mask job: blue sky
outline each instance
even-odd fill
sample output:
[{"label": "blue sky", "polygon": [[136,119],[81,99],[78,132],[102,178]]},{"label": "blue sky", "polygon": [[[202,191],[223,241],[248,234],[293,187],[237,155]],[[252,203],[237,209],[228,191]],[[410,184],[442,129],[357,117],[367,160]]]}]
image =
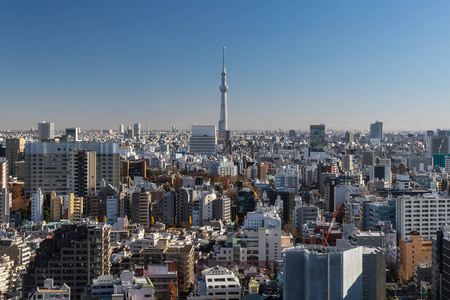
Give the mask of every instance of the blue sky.
[{"label": "blue sky", "polygon": [[124,1],[1,0],[0,5],[0,129],[36,128],[40,120],[52,121],[58,129],[70,126],[104,129],[141,122],[143,129],[148,122],[151,128],[188,128],[193,124],[218,124],[220,103],[220,81],[222,46],[227,47],[229,129],[307,129],[311,123],[325,123],[329,129],[368,129],[370,123],[376,120],[383,121],[387,130],[420,130],[450,127],[447,114],[450,109],[450,1],[270,1],[138,1]]}]

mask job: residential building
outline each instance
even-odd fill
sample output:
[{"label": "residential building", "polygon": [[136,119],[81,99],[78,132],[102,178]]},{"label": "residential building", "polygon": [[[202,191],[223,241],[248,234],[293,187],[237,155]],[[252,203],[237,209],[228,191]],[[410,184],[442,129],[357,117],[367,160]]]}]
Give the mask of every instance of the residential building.
[{"label": "residential building", "polygon": [[71,300],[71,290],[68,285],[64,283],[59,287],[54,285],[53,279],[49,278],[44,281],[44,288],[37,287],[35,291],[26,299],[31,300]]},{"label": "residential building", "polygon": [[110,256],[111,252],[110,241],[110,226],[106,224],[75,223],[71,224],[62,224],[60,229],[54,231],[53,238],[44,240],[36,251],[35,259],[31,262],[26,275],[23,278],[23,294],[26,295],[34,290],[37,286],[41,286],[46,278],[53,278],[56,285],[62,286],[65,282],[71,289],[71,299],[80,299],[85,287],[93,279],[101,275],[108,275],[110,271]]},{"label": "residential building", "polygon": [[194,281],[194,248],[192,244],[180,243],[171,243],[168,248],[165,254],[166,261],[177,261],[178,285],[179,291],[186,291]]},{"label": "residential building", "polygon": [[42,222],[43,220],[44,200],[43,194],[40,188],[36,190],[36,192],[32,195],[31,200],[31,220],[35,223]]},{"label": "residential building", "polygon": [[143,188],[139,191],[137,191],[132,194],[131,211],[131,219],[133,223],[137,223],[141,225],[145,228],[148,228],[150,224],[150,212],[151,198],[151,194]]},{"label": "residential building", "polygon": [[52,192],[50,196],[50,221],[53,222],[58,222],[61,220],[63,211],[62,212],[63,199],[54,192]]},{"label": "residential building", "polygon": [[432,261],[432,240],[424,240],[417,232],[413,232],[408,236],[399,240],[399,279],[404,280],[411,278],[414,273],[412,268],[420,262],[428,261]]},{"label": "residential building", "polygon": [[[96,189],[99,190],[101,180],[117,188],[119,187],[120,171],[119,144],[113,143],[27,143],[25,146],[25,197],[29,197],[40,187],[45,195],[54,191],[59,195],[66,194],[73,192],[70,184],[71,172],[74,179],[77,174],[84,174],[83,178],[87,180],[87,173],[81,170],[71,170],[76,163],[77,159],[71,165],[71,151],[74,152],[74,147],[77,151],[82,150],[89,150],[96,153]],[[86,187],[92,186],[82,180],[78,182]],[[89,174],[91,177],[93,172],[91,168]],[[90,159],[83,164],[87,166]],[[91,192],[83,190],[83,194]],[[79,154],[84,156],[88,153]]]},{"label": "residential building", "polygon": [[436,233],[440,227],[448,223],[448,219],[447,217],[450,213],[450,197],[443,197],[436,194],[422,194],[424,195],[410,196],[406,195],[401,197],[398,197],[396,201],[396,226],[399,237],[399,239],[404,239],[409,234],[416,230],[423,239],[429,240],[436,235]]}]

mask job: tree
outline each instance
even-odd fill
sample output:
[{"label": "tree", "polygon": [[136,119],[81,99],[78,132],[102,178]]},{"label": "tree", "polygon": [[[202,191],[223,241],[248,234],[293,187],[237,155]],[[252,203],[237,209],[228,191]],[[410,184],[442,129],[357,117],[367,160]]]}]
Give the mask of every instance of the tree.
[{"label": "tree", "polygon": [[153,173],[151,169],[146,169],[146,177],[152,177],[153,175]]},{"label": "tree", "polygon": [[298,233],[295,227],[291,224],[285,224],[283,228],[284,232],[289,233],[294,237],[296,237]]},{"label": "tree", "polygon": [[107,219],[106,216],[104,216],[103,221],[103,223],[107,223]]},{"label": "tree", "polygon": [[44,206],[43,217],[44,221],[47,223],[51,222],[50,221],[50,208],[48,206]]},{"label": "tree", "polygon": [[177,290],[172,280],[171,280],[168,285],[166,295],[166,299],[175,300],[176,300],[178,295],[177,294]]},{"label": "tree", "polygon": [[189,216],[189,225],[192,226],[192,216]]},{"label": "tree", "polygon": [[154,222],[154,218],[152,215],[151,220],[151,226],[154,226],[155,220]]},{"label": "tree", "polygon": [[98,218],[96,217],[94,218],[95,222],[98,222]]}]

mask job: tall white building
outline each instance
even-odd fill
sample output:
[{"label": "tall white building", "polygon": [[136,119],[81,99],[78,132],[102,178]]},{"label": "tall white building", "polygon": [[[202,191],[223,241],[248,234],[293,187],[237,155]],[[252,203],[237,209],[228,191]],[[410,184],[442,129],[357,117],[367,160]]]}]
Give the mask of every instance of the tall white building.
[{"label": "tall white building", "polygon": [[38,138],[39,142],[45,142],[54,139],[54,123],[47,123],[44,121],[40,123],[38,123]]},{"label": "tall white building", "polygon": [[417,231],[422,238],[429,240],[436,236],[436,232],[444,225],[449,223],[450,219],[450,198],[446,197],[441,197],[436,194],[425,194],[421,196],[404,196],[397,198],[396,205],[396,222],[399,239],[403,239],[410,234],[411,231]]},{"label": "tall white building", "polygon": [[216,136],[216,127],[213,125],[192,125],[192,134],[190,140],[190,153],[193,154],[208,155],[212,155],[216,154],[217,137]]},{"label": "tall white building", "polygon": [[207,191],[202,193],[201,202],[202,200],[202,216],[203,220],[212,220],[213,218],[214,206],[213,208],[214,202],[217,198],[216,194],[212,189],[211,191]]},{"label": "tall white building", "polygon": [[140,123],[135,123],[134,126],[134,137],[137,139],[139,139],[141,135],[141,127]]},{"label": "tall white building", "polygon": [[36,223],[39,222],[43,221],[43,217],[44,201],[43,194],[40,188],[35,191],[37,192],[33,194],[31,198],[31,216],[32,216],[31,220]]},{"label": "tall white building", "polygon": [[8,186],[8,175],[9,177],[8,161],[4,158],[0,158],[0,190],[2,189],[6,189]]}]

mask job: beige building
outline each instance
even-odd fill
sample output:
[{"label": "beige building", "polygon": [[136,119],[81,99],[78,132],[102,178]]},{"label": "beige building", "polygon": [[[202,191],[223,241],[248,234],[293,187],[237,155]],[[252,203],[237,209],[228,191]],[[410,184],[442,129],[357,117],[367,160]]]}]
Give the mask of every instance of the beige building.
[{"label": "beige building", "polygon": [[22,161],[24,158],[25,142],[23,138],[12,138],[6,140],[6,158],[8,161],[8,165],[9,175],[16,176],[16,174],[14,174],[14,163],[20,161]]},{"label": "beige building", "polygon": [[424,240],[420,235],[411,233],[411,235],[405,238],[400,240],[399,245],[400,261],[399,272],[399,276],[401,280],[405,280],[411,278],[414,274],[414,266],[421,262],[428,261],[432,260],[432,240]]},{"label": "beige building", "polygon": [[83,217],[83,197],[75,197],[74,193],[69,193],[67,197],[68,214],[67,215],[69,221],[77,222],[81,221],[82,215]]},{"label": "beige building", "polygon": [[194,281],[194,248],[192,244],[176,243],[171,243],[168,248],[166,252],[166,261],[177,261],[178,265],[177,271],[178,273],[178,288],[180,292],[187,290]]},{"label": "beige building", "polygon": [[50,221],[53,222],[57,222],[61,220],[62,214],[62,209],[63,201],[62,197],[58,196],[55,192],[52,192],[50,198]]}]

